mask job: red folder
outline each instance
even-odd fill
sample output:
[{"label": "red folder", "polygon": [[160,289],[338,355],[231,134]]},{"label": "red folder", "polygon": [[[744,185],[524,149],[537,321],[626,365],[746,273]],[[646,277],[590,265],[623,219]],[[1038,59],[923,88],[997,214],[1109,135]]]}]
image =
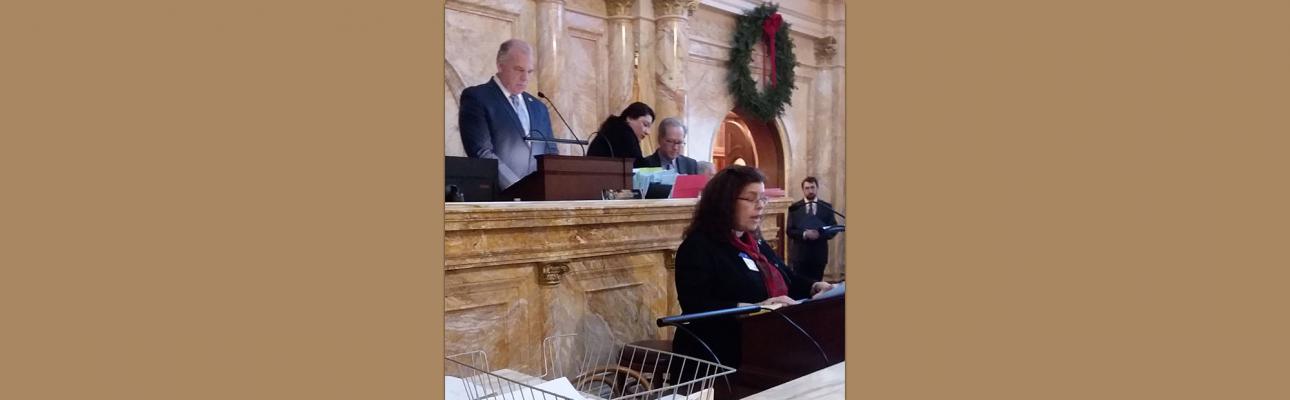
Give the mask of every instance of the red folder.
[{"label": "red folder", "polygon": [[678,175],[673,187],[671,198],[697,198],[706,184],[709,178],[705,175],[700,174],[698,175]]}]

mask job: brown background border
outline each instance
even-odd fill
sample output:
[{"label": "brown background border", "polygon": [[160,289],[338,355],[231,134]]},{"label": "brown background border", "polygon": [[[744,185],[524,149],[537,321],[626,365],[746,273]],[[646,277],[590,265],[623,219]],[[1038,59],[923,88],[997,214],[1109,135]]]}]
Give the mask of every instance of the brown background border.
[{"label": "brown background border", "polygon": [[[0,398],[52,398],[437,398],[441,392],[441,224],[442,4],[435,2],[255,2],[196,5],[148,2],[8,5],[0,13],[5,72],[0,75],[0,162],[3,178]],[[1121,1],[1042,5],[1032,2],[865,2],[850,4],[847,25],[849,272],[849,396],[855,398],[1287,398],[1286,266],[1290,264],[1286,183],[1290,67],[1285,3]]]}]

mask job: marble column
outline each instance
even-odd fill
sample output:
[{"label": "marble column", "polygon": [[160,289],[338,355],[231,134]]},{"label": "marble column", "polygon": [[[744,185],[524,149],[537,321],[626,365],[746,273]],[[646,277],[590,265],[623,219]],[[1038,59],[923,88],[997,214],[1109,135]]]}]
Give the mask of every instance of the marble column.
[{"label": "marble column", "polygon": [[[814,44],[816,63],[820,66],[812,88],[816,107],[813,125],[813,143],[818,152],[815,173],[822,179],[821,183],[825,185],[820,195],[835,205],[838,211],[845,214],[845,186],[843,180],[845,153],[843,132],[837,124],[844,112],[836,106],[840,98],[837,65],[835,61],[837,53],[837,40],[830,35],[817,39]],[[825,272],[826,279],[840,279],[845,256],[843,240],[832,240],[829,244],[830,260]]]},{"label": "marble column", "polygon": [[608,111],[612,113],[617,113],[633,101],[632,96],[636,50],[635,36],[632,27],[632,10],[637,0],[605,0],[608,19],[609,60],[607,80],[609,99]]},{"label": "marble column", "polygon": [[[564,0],[538,0],[536,14],[537,30],[537,42],[534,47],[534,59],[538,86],[529,90],[535,96],[539,90],[555,101],[560,109],[568,109],[569,105],[556,99],[564,99],[560,94],[560,88],[562,81],[565,30],[564,23]],[[553,123],[552,129],[556,137],[565,138],[571,137],[562,123]],[[561,154],[570,154],[569,145],[559,145]],[[554,110],[548,110],[548,114],[555,115]]]},{"label": "marble column", "polygon": [[[685,73],[688,57],[689,40],[688,29],[688,18],[699,2],[691,0],[654,0],[655,24],[655,71],[656,97],[653,106],[658,119],[675,116],[685,122],[685,117],[687,86]],[[652,153],[656,145],[656,135],[651,135],[648,153]]]},{"label": "marble column", "polygon": [[638,0],[632,10],[636,16],[633,28],[635,34],[636,44],[635,52],[636,62],[633,93],[633,100],[644,102],[651,105],[655,105],[655,89],[654,70],[655,59],[654,55],[655,29],[653,0]]}]

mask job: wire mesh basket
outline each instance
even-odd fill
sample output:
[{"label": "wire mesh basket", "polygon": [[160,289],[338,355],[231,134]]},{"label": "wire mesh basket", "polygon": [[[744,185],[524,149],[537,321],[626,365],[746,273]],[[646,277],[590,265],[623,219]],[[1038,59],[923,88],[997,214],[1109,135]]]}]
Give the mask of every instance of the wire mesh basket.
[{"label": "wire mesh basket", "polygon": [[542,345],[543,364],[541,377],[530,377],[519,374],[505,374],[490,369],[485,352],[476,351],[446,357],[446,374],[459,380],[465,398],[473,400],[484,399],[509,399],[578,400],[576,398],[614,400],[624,399],[643,400],[709,400],[713,398],[713,385],[717,378],[733,373],[733,368],[707,361],[670,352],[627,344],[598,345],[582,340],[575,333],[545,338]]}]

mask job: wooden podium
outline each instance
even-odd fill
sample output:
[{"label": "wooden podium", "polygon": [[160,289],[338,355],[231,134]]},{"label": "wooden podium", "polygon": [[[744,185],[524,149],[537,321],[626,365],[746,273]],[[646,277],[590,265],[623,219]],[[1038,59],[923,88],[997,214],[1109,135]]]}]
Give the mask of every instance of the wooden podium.
[{"label": "wooden podium", "polygon": [[537,160],[537,170],[523,178],[503,191],[497,200],[504,201],[519,199],[524,201],[601,200],[603,189],[632,189],[632,184],[634,159],[628,158],[619,158],[553,155],[538,155]]},{"label": "wooden podium", "polygon": [[844,295],[804,303],[776,310],[797,324],[818,343],[828,358],[827,363],[817,347],[809,339],[780,316],[767,312],[740,318],[742,361],[731,381],[738,399],[779,385],[837,363],[844,361]]}]

